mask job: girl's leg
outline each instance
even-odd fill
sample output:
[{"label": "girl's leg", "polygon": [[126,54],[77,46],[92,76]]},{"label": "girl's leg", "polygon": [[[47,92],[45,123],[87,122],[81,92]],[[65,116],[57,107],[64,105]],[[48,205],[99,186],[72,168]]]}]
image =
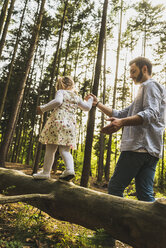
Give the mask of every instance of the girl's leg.
[{"label": "girl's leg", "polygon": [[59,146],[59,151],[64,161],[66,168],[66,170],[62,173],[63,174],[59,177],[66,180],[69,180],[74,177],[75,174],[74,169],[74,163],[72,154],[70,152],[70,147],[68,146]]},{"label": "girl's leg", "polygon": [[43,171],[43,173],[48,174],[50,174],[54,160],[55,152],[57,151],[58,145],[51,144],[47,144],[46,146],[46,150],[44,158]]},{"label": "girl's leg", "polygon": [[54,160],[54,156],[58,146],[53,144],[47,144],[46,146],[46,150],[44,160],[43,171],[40,172],[36,174],[33,174],[33,177],[36,179],[46,179],[50,177],[50,174]]}]

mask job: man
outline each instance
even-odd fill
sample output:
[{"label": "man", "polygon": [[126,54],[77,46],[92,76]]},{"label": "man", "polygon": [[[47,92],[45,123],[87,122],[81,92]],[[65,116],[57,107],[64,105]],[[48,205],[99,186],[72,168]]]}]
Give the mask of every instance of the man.
[{"label": "man", "polygon": [[94,99],[93,105],[99,108],[103,112],[110,117],[109,119],[111,123],[103,128],[102,133],[111,134],[123,127],[123,131],[121,145],[121,153],[113,175],[109,183],[108,190],[110,194],[123,197],[123,193],[126,187],[129,185],[133,178],[135,178],[136,191],[138,200],[153,202],[155,199],[153,195],[153,185],[156,167],[158,161],[162,154],[162,137],[165,125],[165,120],[164,122],[165,115],[166,95],[164,87],[155,81],[152,77],[152,64],[147,58],[139,57],[133,60],[129,63],[130,67],[130,76],[133,80],[135,84],[141,84],[136,98],[130,106],[120,111],[110,109],[104,105],[93,95]]}]

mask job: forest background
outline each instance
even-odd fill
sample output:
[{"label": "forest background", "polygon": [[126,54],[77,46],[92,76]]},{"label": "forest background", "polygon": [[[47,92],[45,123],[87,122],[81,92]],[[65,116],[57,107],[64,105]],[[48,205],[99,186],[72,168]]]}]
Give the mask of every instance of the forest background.
[{"label": "forest background", "polygon": [[[135,1],[111,0],[113,1],[73,0],[58,1],[50,0],[0,0],[0,32],[1,36],[0,45],[0,138],[1,145],[0,150],[0,166],[5,167],[5,161],[30,165],[35,173],[42,166],[45,148],[38,141],[38,136],[48,115],[45,114],[43,119],[36,115],[36,107],[45,103],[54,98],[56,80],[58,76],[71,75],[74,79],[79,95],[84,98],[90,92],[95,93],[102,102],[113,108],[120,109],[129,105],[136,95],[137,89],[129,77],[129,61],[138,56],[148,57],[153,62],[153,77],[162,84],[166,85],[166,5],[164,1],[151,1],[145,0]],[[77,151],[72,151],[75,163],[76,176],[82,186],[88,187],[90,175],[99,183],[107,182],[112,174],[120,152],[121,131],[110,136],[106,136],[100,133],[102,126],[106,124],[105,116],[99,111],[94,108],[88,114],[78,110],[77,121]],[[164,133],[163,157],[158,163],[155,181],[155,186],[162,190],[166,188],[165,147],[165,135]],[[54,171],[63,170],[63,163],[57,151],[55,156]],[[105,16],[105,24],[103,16]]]}]

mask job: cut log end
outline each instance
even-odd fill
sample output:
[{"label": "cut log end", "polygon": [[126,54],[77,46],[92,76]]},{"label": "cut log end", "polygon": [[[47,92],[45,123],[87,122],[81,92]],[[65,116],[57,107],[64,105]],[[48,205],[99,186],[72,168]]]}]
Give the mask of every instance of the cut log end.
[{"label": "cut log end", "polygon": [[156,199],[155,204],[161,204],[166,206],[166,198],[163,197],[161,198]]}]

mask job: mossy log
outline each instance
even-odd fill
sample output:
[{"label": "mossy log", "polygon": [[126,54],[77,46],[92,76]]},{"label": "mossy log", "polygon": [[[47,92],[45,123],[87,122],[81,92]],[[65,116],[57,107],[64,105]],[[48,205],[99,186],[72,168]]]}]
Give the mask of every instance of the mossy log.
[{"label": "mossy log", "polygon": [[66,182],[62,180],[34,180],[33,177],[26,175],[23,173],[15,170],[0,168],[0,186],[1,194],[7,194],[8,196],[0,196],[0,202],[1,204],[20,201],[26,202],[40,209],[56,219],[66,221],[80,225],[93,230],[101,229],[102,228],[113,237],[136,248],[166,248],[166,199],[162,198],[152,203],[122,198],[114,196],[78,186],[70,182]]}]

